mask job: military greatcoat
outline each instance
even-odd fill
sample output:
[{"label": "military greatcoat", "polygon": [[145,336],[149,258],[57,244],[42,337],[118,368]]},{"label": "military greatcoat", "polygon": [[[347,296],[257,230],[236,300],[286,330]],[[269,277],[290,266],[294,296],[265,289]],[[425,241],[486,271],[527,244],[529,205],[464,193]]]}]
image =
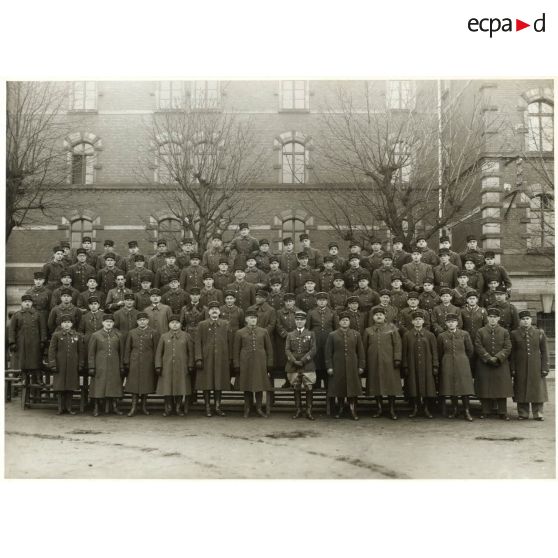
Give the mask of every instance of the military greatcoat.
[{"label": "military greatcoat", "polygon": [[124,337],[124,344],[125,342],[129,331],[137,327],[137,316],[139,313],[138,309],[132,308],[129,310],[125,308],[122,308],[114,313],[114,326]]},{"label": "military greatcoat", "polygon": [[120,372],[123,365],[123,359],[124,347],[122,335],[114,329],[109,332],[102,329],[91,335],[88,347],[88,368],[95,371],[92,379],[90,385],[89,393],[91,398],[117,398],[122,397],[122,381]]},{"label": "military greatcoat", "polygon": [[50,309],[51,290],[50,292],[45,286],[39,287],[34,286],[27,290],[25,294],[31,295],[33,302],[33,308],[44,315],[45,323],[47,322]]},{"label": "military greatcoat", "polygon": [[333,310],[327,305],[324,309],[317,307],[312,309],[307,315],[306,326],[314,333],[316,341],[316,354],[314,358],[316,369],[321,371],[326,369],[325,360],[325,347],[329,334],[337,328],[337,316]]},{"label": "military greatcoat", "polygon": [[402,347],[400,335],[395,325],[388,323],[375,324],[365,330],[363,340],[363,345],[366,356],[367,379],[366,384],[366,393],[370,396],[397,396],[402,395],[402,389],[399,368],[395,364],[400,365],[402,356]]},{"label": "military greatcoat", "polygon": [[454,332],[444,331],[437,337],[440,362],[439,391],[440,396],[461,396],[474,394],[474,389],[470,362],[474,354],[474,349],[473,344],[468,332],[458,329]]},{"label": "military greatcoat", "polygon": [[68,331],[60,329],[53,334],[51,340],[48,353],[48,359],[49,367],[53,373],[53,391],[73,391],[79,389],[79,371],[85,366],[86,354],[86,347],[84,343],[84,337],[78,332],[72,329]]},{"label": "military greatcoat", "polygon": [[511,333],[512,350],[510,362],[511,370],[515,372],[514,381],[514,400],[519,403],[542,403],[548,401],[546,379],[542,377],[541,372],[549,370],[548,354],[546,337],[543,331],[532,326],[528,328],[519,328]]},{"label": "military greatcoat", "polygon": [[440,304],[434,307],[431,314],[432,324],[432,330],[435,335],[438,335],[447,329],[446,318],[447,314],[453,314],[457,315],[458,321],[458,327],[461,328],[463,324],[461,316],[461,310],[457,307],[450,303],[449,305]]},{"label": "military greatcoat", "polygon": [[239,383],[238,389],[242,391],[258,392],[263,391],[270,391],[273,387],[266,371],[271,368],[273,364],[273,349],[269,334],[266,329],[257,326],[253,327],[246,326],[235,333],[233,351],[233,366],[240,369]]},{"label": "military greatcoat", "polygon": [[191,381],[189,371],[194,365],[194,344],[191,336],[184,331],[179,330],[177,331],[169,331],[160,336],[155,357],[155,368],[161,368],[161,374],[158,379],[156,394],[164,396],[179,396],[190,395],[192,391]]},{"label": "military greatcoat", "polygon": [[478,306],[472,307],[467,304],[461,308],[461,313],[463,324],[463,330],[468,332],[473,342],[475,340],[478,330],[487,324],[487,312],[485,308]]},{"label": "military greatcoat", "polygon": [[329,376],[327,393],[329,397],[357,397],[362,394],[362,385],[358,369],[365,369],[365,355],[361,335],[353,329],[343,330],[339,328],[329,334],[326,342],[325,353],[326,369],[333,369],[333,375]]},{"label": "military greatcoat", "polygon": [[408,331],[403,335],[402,342],[402,365],[405,381],[405,391],[408,397],[436,397],[436,391],[434,371],[439,365],[436,338],[432,332],[426,330],[424,327],[419,331],[414,328]]},{"label": "military greatcoat", "polygon": [[141,395],[149,394],[155,392],[157,380],[154,369],[154,359],[160,336],[158,332],[149,326],[143,329],[138,327],[130,330],[126,339],[123,362],[125,366],[129,368],[129,372],[126,379],[125,392]]},{"label": "military greatcoat", "polygon": [[86,349],[92,334],[99,330],[103,327],[102,321],[103,313],[102,311],[98,311],[94,313],[90,311],[82,316],[78,330],[84,337],[84,342]]},{"label": "military greatcoat", "polygon": [[236,331],[241,328],[245,326],[244,319],[244,314],[243,310],[239,307],[235,305],[229,306],[225,304],[225,305],[220,306],[220,318],[228,321],[229,327],[233,336]]},{"label": "military greatcoat", "polygon": [[[498,325],[494,327],[487,325],[478,331],[474,344],[478,359],[475,379],[477,396],[482,399],[494,399],[511,397],[513,393],[512,382],[508,359],[512,348],[509,331]],[[488,364],[488,359],[492,356],[496,356],[499,362],[495,365]]]},{"label": "military greatcoat", "polygon": [[39,312],[32,307],[28,310],[22,309],[14,313],[10,321],[8,333],[9,344],[16,344],[14,367],[24,370],[37,370],[41,368],[42,360],[42,355],[41,344],[47,341],[47,331],[43,313]]},{"label": "military greatcoat", "polygon": [[149,326],[156,330],[161,334],[165,333],[169,330],[168,323],[172,314],[169,306],[160,303],[156,306],[152,304],[143,310],[148,316],[149,322]]},{"label": "military greatcoat", "polygon": [[276,321],[277,318],[275,309],[265,302],[260,305],[254,305],[249,308],[249,310],[256,311],[258,319],[257,326],[260,327],[265,328],[270,336],[270,339],[275,329]]},{"label": "military greatcoat", "polygon": [[197,371],[195,382],[196,390],[221,390],[230,389],[230,370],[232,358],[232,335],[227,320],[221,319],[214,320],[210,319],[200,322],[195,340],[195,361],[201,360],[203,368]]},{"label": "military greatcoat", "polygon": [[54,307],[49,314],[48,323],[48,329],[50,333],[53,333],[61,323],[61,317],[68,314],[72,316],[73,328],[77,330],[79,326],[82,316],[82,311],[71,303],[67,305],[61,304]]},{"label": "military greatcoat", "polygon": [[229,284],[226,288],[226,290],[235,291],[236,303],[244,312],[251,306],[255,303],[255,299],[256,289],[254,285],[245,281],[235,281]]}]

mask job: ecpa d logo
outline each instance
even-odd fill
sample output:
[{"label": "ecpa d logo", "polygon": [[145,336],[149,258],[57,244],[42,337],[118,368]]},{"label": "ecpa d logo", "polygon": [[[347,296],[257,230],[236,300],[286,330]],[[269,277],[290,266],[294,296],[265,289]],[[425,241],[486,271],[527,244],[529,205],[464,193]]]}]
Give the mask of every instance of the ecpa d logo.
[{"label": "ecpa d logo", "polygon": [[545,32],[545,13],[543,13],[541,17],[535,20],[532,25],[519,19],[515,18],[515,28],[513,27],[513,18],[472,18],[468,20],[468,30],[472,32],[488,32],[491,39],[493,34],[499,32],[507,32],[520,31],[529,27],[532,27],[535,32]]}]

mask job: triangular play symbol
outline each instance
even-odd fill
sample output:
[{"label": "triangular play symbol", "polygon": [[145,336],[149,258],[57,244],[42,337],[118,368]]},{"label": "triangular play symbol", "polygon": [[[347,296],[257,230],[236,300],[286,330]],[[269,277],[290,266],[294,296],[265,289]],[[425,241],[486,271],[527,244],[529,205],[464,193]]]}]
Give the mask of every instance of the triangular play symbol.
[{"label": "triangular play symbol", "polygon": [[519,31],[526,28],[530,26],[531,25],[522,21],[523,20],[516,19],[516,31]]}]

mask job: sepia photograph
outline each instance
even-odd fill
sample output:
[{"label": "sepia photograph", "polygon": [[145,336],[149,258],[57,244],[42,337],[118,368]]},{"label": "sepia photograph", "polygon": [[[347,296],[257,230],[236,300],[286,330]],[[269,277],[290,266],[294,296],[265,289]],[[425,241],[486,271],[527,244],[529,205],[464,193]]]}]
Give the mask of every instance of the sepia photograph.
[{"label": "sepia photograph", "polygon": [[22,479],[556,479],[555,410],[554,80],[549,78],[361,79],[103,79],[74,81],[69,73],[65,79],[6,81],[5,300],[5,478]]}]

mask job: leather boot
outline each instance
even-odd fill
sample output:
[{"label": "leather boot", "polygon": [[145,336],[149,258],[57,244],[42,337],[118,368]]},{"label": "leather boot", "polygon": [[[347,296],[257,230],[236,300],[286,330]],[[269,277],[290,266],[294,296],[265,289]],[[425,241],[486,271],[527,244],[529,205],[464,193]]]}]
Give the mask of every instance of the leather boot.
[{"label": "leather boot", "polygon": [[255,396],[256,402],[256,413],[260,416],[264,418],[268,418],[265,412],[262,410],[263,392],[256,392]]},{"label": "leather boot", "polygon": [[443,418],[447,418],[448,417],[447,408],[446,398],[445,397],[441,397],[440,400],[440,405],[441,415]]},{"label": "leather boot", "polygon": [[416,398],[410,398],[411,408],[411,412],[408,416],[410,417],[408,418],[414,418],[417,416],[418,410],[418,406]]},{"label": "leather boot", "polygon": [[389,406],[389,410],[390,418],[393,420],[397,420],[398,418],[395,411],[395,397],[391,396],[389,398],[388,396]]},{"label": "leather boot", "polygon": [[165,397],[164,400],[164,409],[163,416],[166,417],[171,415],[172,413],[172,397]]},{"label": "leather boot", "polygon": [[376,412],[372,414],[372,418],[378,418],[382,416],[382,398],[380,397],[376,397],[377,407],[377,408]]},{"label": "leather boot", "polygon": [[463,396],[462,399],[463,404],[464,408],[464,419],[472,423],[473,419],[470,413],[469,400],[468,396]]},{"label": "leather boot", "polygon": [[427,418],[432,419],[433,417],[429,410],[428,405],[426,400],[424,400],[423,403],[423,408],[424,416]]},{"label": "leather boot", "polygon": [[457,406],[458,406],[457,398],[453,397],[452,398],[452,407],[450,412],[448,416],[450,418],[454,418],[457,416],[458,412]]},{"label": "leather boot", "polygon": [[205,406],[205,413],[206,417],[212,417],[211,407],[210,402],[210,391],[208,390],[204,390],[203,393],[204,400]]},{"label": "leather boot", "polygon": [[99,399],[95,398],[94,401],[93,415],[94,417],[98,417],[99,415]]},{"label": "leather boot", "polygon": [[66,411],[71,415],[75,415],[76,413],[72,410],[72,406],[73,394],[70,390],[66,394]]},{"label": "leather boot", "polygon": [[295,413],[292,417],[292,419],[297,419],[302,417],[303,415],[302,407],[301,394],[301,390],[299,389],[295,389],[294,392],[295,409]]},{"label": "leather boot", "polygon": [[150,413],[147,408],[147,395],[142,395],[141,400],[141,409],[143,414],[146,415],[150,415]]},{"label": "leather boot", "polygon": [[250,415],[250,411],[252,400],[251,392],[244,392],[244,408],[243,417],[247,419]]},{"label": "leather boot", "polygon": [[338,398],[337,404],[336,407],[336,411],[334,416],[337,420],[343,416],[344,406],[344,398]]},{"label": "leather boot", "polygon": [[356,421],[359,420],[356,409],[357,403],[357,398],[355,397],[349,399],[349,403],[351,418]]},{"label": "leather boot", "polygon": [[221,399],[222,395],[220,390],[216,390],[214,393],[215,401],[215,414],[218,416],[222,416],[220,417],[226,416],[226,414],[221,408]]},{"label": "leather boot", "polygon": [[58,392],[57,395],[57,415],[61,415],[64,413],[63,398],[63,392]]},{"label": "leather boot", "polygon": [[138,395],[134,394],[132,396],[132,405],[130,410],[128,414],[127,415],[128,417],[132,417],[136,415],[137,409]]},{"label": "leather boot", "polygon": [[183,397],[179,396],[175,398],[175,411],[178,416],[184,416],[184,412],[182,410],[182,398]]},{"label": "leather boot", "polygon": [[112,398],[112,406],[114,414],[121,416],[123,415],[123,412],[119,410],[118,405],[118,399],[116,398]]},{"label": "leather boot", "polygon": [[306,418],[309,420],[314,421],[315,419],[312,414],[313,398],[313,390],[311,389],[307,389],[306,392]]}]

